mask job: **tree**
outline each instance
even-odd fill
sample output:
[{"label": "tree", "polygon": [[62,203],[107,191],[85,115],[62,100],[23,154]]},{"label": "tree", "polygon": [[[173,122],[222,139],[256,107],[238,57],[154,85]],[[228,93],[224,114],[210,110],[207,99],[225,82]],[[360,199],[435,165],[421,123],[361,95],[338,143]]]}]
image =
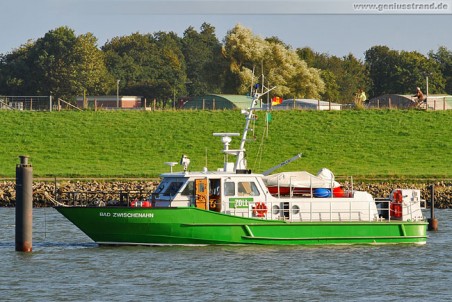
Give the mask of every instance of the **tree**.
[{"label": "tree", "polygon": [[364,63],[363,63],[351,54],[343,57],[341,61],[341,72],[337,74],[338,84],[340,88],[340,93],[344,100],[348,101],[353,100],[357,92],[362,89],[362,90],[366,91],[368,86],[369,80],[367,72]]},{"label": "tree", "polygon": [[9,54],[3,57],[1,67],[4,78],[1,85],[3,90],[10,94],[47,95],[51,94],[55,96],[70,99],[85,92],[92,93],[100,93],[105,92],[106,88],[105,84],[108,80],[108,75],[101,52],[96,45],[97,39],[90,33],[77,37],[72,29],[65,27],[60,27],[46,33],[43,37],[38,39],[34,42],[30,42]]},{"label": "tree", "polygon": [[204,22],[199,33],[192,27],[187,28],[182,39],[182,50],[185,58],[187,69],[188,90],[190,95],[200,95],[208,93],[220,93],[224,91],[224,80],[227,63],[221,52],[222,46],[215,35],[215,28]]},{"label": "tree", "polygon": [[29,56],[30,50],[34,45],[34,41],[30,41],[11,52],[0,57],[0,94],[7,95],[31,95],[35,94],[35,85],[32,84],[35,80],[31,75],[31,67],[29,63]]},{"label": "tree", "polygon": [[342,99],[340,93],[340,86],[339,86],[337,81],[336,76],[332,71],[328,70],[322,70],[321,72],[321,76],[325,84],[325,89],[324,93],[321,94],[321,99],[325,101],[337,102]]},{"label": "tree", "polygon": [[452,51],[448,50],[446,47],[442,46],[438,48],[438,49],[435,54],[432,50],[429,53],[429,58],[439,64],[440,69],[445,80],[445,92],[449,94],[452,94]]},{"label": "tree", "polygon": [[65,27],[60,27],[47,33],[44,37],[37,40],[33,48],[31,49],[29,58],[33,67],[33,76],[37,81],[36,92],[39,94],[52,94],[58,97],[67,98],[71,98],[77,95],[81,95],[85,91],[89,94],[94,94],[101,93],[106,91],[105,82],[108,78],[107,72],[101,52],[97,47],[97,39],[90,33],[83,35],[77,37],[72,29]]},{"label": "tree", "polygon": [[[319,54],[314,52],[310,47],[305,47],[303,48],[298,48],[296,51],[299,57],[303,60],[310,66],[317,66],[317,68],[324,69],[324,68],[318,66],[320,65],[319,59],[320,55]],[[324,67],[328,64],[323,64]]]},{"label": "tree", "polygon": [[253,81],[253,70],[256,65],[261,66],[264,56],[264,40],[257,37],[248,29],[240,25],[236,25],[231,31],[229,31],[225,38],[225,43],[223,47],[223,55],[229,60],[231,72],[237,77],[239,86],[235,87],[235,93],[247,93]]},{"label": "tree", "polygon": [[[397,80],[394,83],[394,89],[400,93],[409,94],[413,94],[416,86],[426,87],[426,77],[429,76],[429,93],[443,93],[444,91],[445,82],[440,70],[439,64],[435,60],[430,60],[423,55],[415,51],[410,52],[402,51],[399,54],[399,58],[398,63],[395,67],[395,76]],[[423,89],[425,93],[425,88],[423,88]]]},{"label": "tree", "polygon": [[397,64],[398,59],[398,55],[397,51],[391,50],[386,46],[374,46],[365,52],[365,64],[368,71],[371,83],[370,88],[370,95],[375,96],[391,93],[401,93],[393,88],[393,84],[396,80],[394,68]]},{"label": "tree", "polygon": [[240,25],[236,25],[226,36],[223,50],[224,54],[230,63],[230,71],[237,76],[239,80],[239,84],[236,88],[236,93],[246,93],[253,82],[258,80],[252,76],[263,74],[267,84],[278,87],[272,92],[276,95],[284,97],[307,98],[318,98],[324,89],[324,84],[320,76],[320,70],[308,67],[306,63],[299,58],[296,53],[278,40],[270,39],[267,41],[255,35],[248,29]]},{"label": "tree", "polygon": [[122,37],[116,37],[105,44],[102,48],[105,54],[107,67],[114,78],[120,80],[121,90],[125,93],[166,100],[171,99],[177,94],[185,94],[185,88],[186,77],[185,68],[185,60],[181,50],[181,45],[180,38],[174,33],[158,32],[154,34],[143,34],[135,33],[131,35]]},{"label": "tree", "polygon": [[186,95],[186,86],[187,80],[185,59],[182,50],[182,40],[173,32],[167,33],[163,32],[159,32],[154,34],[155,43],[159,52],[160,60],[161,64],[159,70],[159,82],[170,88],[163,91],[164,94],[175,97],[179,95]]},{"label": "tree", "polygon": [[309,48],[303,48],[296,51],[299,57],[307,62],[310,67],[314,67],[322,70],[321,75],[322,78],[325,83],[325,90],[321,95],[321,100],[348,103],[353,100],[354,96],[359,89],[363,89],[366,90],[368,85],[368,78],[366,69],[363,63],[351,54],[348,55],[341,58],[323,53],[317,53]]},{"label": "tree", "polygon": [[369,71],[373,96],[392,93],[401,94],[413,94],[416,86],[425,87],[426,77],[428,76],[430,80],[429,89],[431,93],[440,93],[444,92],[445,84],[445,80],[441,73],[440,65],[434,60],[429,59],[418,52],[414,51],[400,51],[391,50],[385,46],[375,46],[365,52],[366,64]]},{"label": "tree", "polygon": [[86,33],[77,37],[76,43],[74,49],[75,62],[77,62],[77,82],[80,88],[90,95],[97,95],[112,92],[112,85],[115,81],[106,68],[104,54],[101,50],[97,48],[97,38],[90,33]]},{"label": "tree", "polygon": [[123,93],[138,94],[135,92],[145,95],[151,95],[155,94],[155,88],[158,77],[156,71],[158,68],[158,51],[151,35],[146,35],[134,33],[128,36],[116,37],[106,43],[102,48],[105,58],[107,67],[109,71],[115,79],[120,80],[120,88]]}]

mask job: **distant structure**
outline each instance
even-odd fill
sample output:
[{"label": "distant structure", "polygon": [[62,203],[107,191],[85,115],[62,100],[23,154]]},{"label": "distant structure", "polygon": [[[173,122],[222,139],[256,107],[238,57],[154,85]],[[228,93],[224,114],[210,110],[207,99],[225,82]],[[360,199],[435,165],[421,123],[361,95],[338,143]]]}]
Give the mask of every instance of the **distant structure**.
[{"label": "distant structure", "polygon": [[128,96],[106,95],[101,96],[88,96],[85,98],[82,96],[77,96],[76,101],[77,107],[85,109],[88,108],[94,108],[113,109],[117,108],[126,109],[135,109],[143,107],[143,98],[140,96]]},{"label": "distant structure", "polygon": [[[217,110],[232,109],[248,109],[250,105],[251,97],[244,95],[218,94],[207,94],[209,95],[200,96],[192,98],[186,102],[181,107],[181,109]],[[295,109],[318,110],[341,110],[342,104],[333,103],[311,99],[289,99],[284,101],[280,104],[272,106],[276,110],[280,109],[285,110]],[[257,106],[263,106],[264,110],[268,105],[264,103]]]},{"label": "distant structure", "polygon": [[288,110],[288,109],[311,110],[341,110],[342,106],[341,104],[324,101],[322,101],[315,99],[284,99],[282,103],[273,107],[273,109],[284,109]]},{"label": "distant structure", "polygon": [[189,100],[179,107],[182,109],[190,109],[211,110],[234,109],[246,109],[250,106],[251,98],[244,95],[220,94],[209,94],[202,96],[194,97]]}]

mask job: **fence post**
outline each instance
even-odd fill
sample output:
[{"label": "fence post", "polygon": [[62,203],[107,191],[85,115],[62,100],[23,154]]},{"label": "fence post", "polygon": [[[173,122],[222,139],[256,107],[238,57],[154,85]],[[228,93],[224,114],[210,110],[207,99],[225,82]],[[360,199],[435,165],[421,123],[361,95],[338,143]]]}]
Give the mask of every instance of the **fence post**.
[{"label": "fence post", "polygon": [[390,110],[392,107],[392,105],[391,98],[388,98],[388,106]]},{"label": "fence post", "polygon": [[53,103],[52,96],[49,96],[49,111],[51,112],[52,111]]}]

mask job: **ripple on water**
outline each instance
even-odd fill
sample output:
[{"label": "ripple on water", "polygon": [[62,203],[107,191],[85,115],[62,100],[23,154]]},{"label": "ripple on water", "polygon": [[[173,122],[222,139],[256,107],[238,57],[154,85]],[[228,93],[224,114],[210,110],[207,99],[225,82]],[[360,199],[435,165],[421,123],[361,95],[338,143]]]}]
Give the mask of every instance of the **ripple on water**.
[{"label": "ripple on water", "polygon": [[193,300],[200,301],[378,301],[444,301],[452,299],[452,261],[450,255],[451,248],[452,212],[448,210],[436,210],[440,224],[438,232],[430,233],[428,242],[425,246],[403,245],[381,246],[330,246],[314,247],[292,246],[243,246],[99,247],[53,209],[34,209],[33,253],[18,253],[14,251],[14,209],[0,209],[0,262],[2,266],[0,277],[0,292],[12,300],[46,301],[51,300],[80,301],[135,301],[140,300],[181,301]]}]

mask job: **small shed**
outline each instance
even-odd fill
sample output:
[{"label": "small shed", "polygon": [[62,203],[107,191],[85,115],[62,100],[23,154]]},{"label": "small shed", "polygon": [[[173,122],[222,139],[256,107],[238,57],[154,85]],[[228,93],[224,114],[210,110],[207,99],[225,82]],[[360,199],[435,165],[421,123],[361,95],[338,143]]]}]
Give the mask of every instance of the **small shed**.
[{"label": "small shed", "polygon": [[246,109],[250,107],[251,103],[251,97],[243,95],[221,94],[209,94],[207,95],[195,97],[183,104],[182,109],[198,109],[202,110],[235,109]]},{"label": "small shed", "polygon": [[[138,108],[142,107],[142,96],[124,96],[108,95],[103,96],[86,96],[87,103],[86,105],[91,108],[97,107],[98,108],[102,108],[109,109],[113,108],[132,109]],[[84,108],[84,96],[77,96],[76,101],[77,99],[77,107]]]},{"label": "small shed", "polygon": [[342,106],[341,104],[324,101],[322,101],[315,99],[286,99],[280,104],[272,107],[276,110],[279,106],[282,109],[293,109],[314,110],[341,110]]}]

